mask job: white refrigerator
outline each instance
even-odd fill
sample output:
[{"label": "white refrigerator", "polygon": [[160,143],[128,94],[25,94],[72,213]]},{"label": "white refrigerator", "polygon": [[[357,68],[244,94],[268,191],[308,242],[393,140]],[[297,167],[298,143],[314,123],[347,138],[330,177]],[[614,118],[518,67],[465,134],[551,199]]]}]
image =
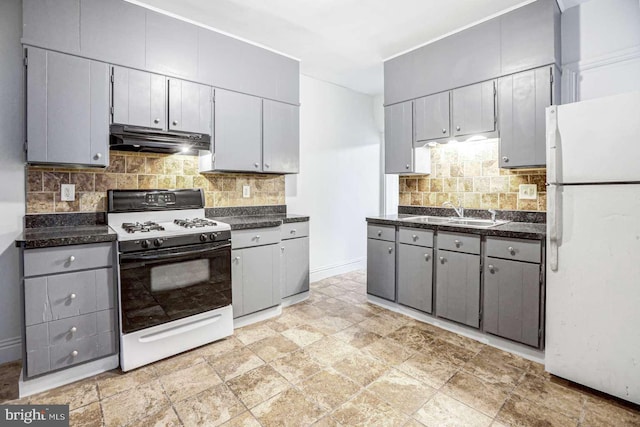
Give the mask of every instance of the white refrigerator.
[{"label": "white refrigerator", "polygon": [[548,193],[546,292],[546,338],[545,369],[556,375],[635,403],[640,404],[640,91],[547,108],[547,171]]}]

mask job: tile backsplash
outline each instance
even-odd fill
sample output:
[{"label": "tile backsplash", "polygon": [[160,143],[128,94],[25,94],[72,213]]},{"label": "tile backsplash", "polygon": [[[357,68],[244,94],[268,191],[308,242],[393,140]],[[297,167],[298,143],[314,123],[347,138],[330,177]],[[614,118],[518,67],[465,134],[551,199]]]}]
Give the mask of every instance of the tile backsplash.
[{"label": "tile backsplash", "polygon": [[[89,168],[85,169],[68,169],[57,167],[27,166],[27,192],[26,203],[27,213],[84,212],[101,212],[107,209],[106,195],[108,189],[202,188],[205,192],[206,207],[217,207],[263,205],[285,205],[284,175],[250,174],[198,174],[198,156],[122,152],[110,151],[110,166],[104,169]],[[75,184],[75,202],[60,201],[60,184]],[[242,185],[250,185],[251,193],[249,198],[242,198]]]},{"label": "tile backsplash", "polygon": [[[440,207],[445,201],[450,201],[457,205],[461,203],[466,208],[538,211],[546,211],[546,169],[499,169],[498,139],[491,140],[443,144],[431,148],[432,174],[423,176],[401,176],[399,184],[399,204],[406,206],[427,206]],[[535,184],[537,188],[537,199],[519,199],[518,194],[520,184]]]}]

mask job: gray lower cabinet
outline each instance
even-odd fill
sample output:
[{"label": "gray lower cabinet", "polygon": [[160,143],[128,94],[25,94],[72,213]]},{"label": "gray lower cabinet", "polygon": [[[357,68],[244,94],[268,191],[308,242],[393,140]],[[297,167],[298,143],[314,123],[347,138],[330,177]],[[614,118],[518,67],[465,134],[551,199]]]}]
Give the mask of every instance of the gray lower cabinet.
[{"label": "gray lower cabinet", "polygon": [[168,86],[168,129],[177,131],[194,132],[211,135],[212,131],[212,87],[178,79],[170,78]]},{"label": "gray lower cabinet", "polygon": [[232,250],[232,295],[233,317],[236,318],[262,310],[280,304],[280,244],[271,244],[262,246],[250,247]]},{"label": "gray lower cabinet", "polygon": [[452,120],[453,136],[461,136],[479,134],[488,132],[492,132],[496,130],[496,117],[495,98],[496,92],[494,80],[484,82],[452,90]]},{"label": "gray lower cabinet", "polygon": [[369,238],[367,240],[367,293],[391,301],[395,301],[396,297],[395,268],[396,264],[395,241],[387,241]]},{"label": "gray lower cabinet", "polygon": [[398,246],[398,303],[428,313],[432,313],[433,279],[433,248],[423,247],[400,243]]},{"label": "gray lower cabinet", "polygon": [[[111,243],[94,244],[23,250],[24,276],[24,333],[26,369],[26,377],[30,378],[113,354],[117,352],[116,291],[113,264],[113,247]],[[79,264],[75,265],[75,256],[78,257]]]},{"label": "gray lower cabinet", "polygon": [[436,316],[455,321],[476,328],[480,327],[480,255],[463,253],[439,249],[437,253],[436,268]]},{"label": "gray lower cabinet", "polygon": [[309,237],[302,237],[291,239],[283,240],[280,245],[281,253],[281,280],[282,298],[287,297],[301,293],[309,290]]},{"label": "gray lower cabinet", "polygon": [[389,174],[398,173],[407,173],[412,172],[413,166],[413,101],[405,102],[385,107],[385,173]]},{"label": "gray lower cabinet", "polygon": [[32,163],[75,164],[104,167],[109,164],[108,140],[109,136],[109,66],[104,63],[35,48],[28,48],[27,85],[27,162]]},{"label": "gray lower cabinet", "polygon": [[546,165],[546,128],[545,109],[553,103],[553,94],[554,66],[548,66],[503,77],[498,80],[498,97],[500,132],[500,168],[512,168],[542,166]]},{"label": "gray lower cabinet", "polygon": [[165,76],[159,75],[122,67],[113,66],[111,71],[112,75],[112,123],[138,126],[161,129],[167,129],[167,108],[166,104],[167,96],[167,85]]},{"label": "gray lower cabinet", "polygon": [[263,162],[262,167],[264,172],[281,173],[298,173],[299,169],[299,107],[294,105],[284,103],[265,99],[263,102],[262,134],[263,154]]},{"label": "gray lower cabinet", "polygon": [[484,300],[483,321],[484,331],[535,347],[539,347],[541,338],[541,319],[540,315],[541,299],[541,280],[540,265],[531,263],[487,257],[484,268]]},{"label": "gray lower cabinet", "polygon": [[414,101],[415,117],[415,138],[416,142],[445,138],[450,135],[450,91],[440,93],[421,98]]}]

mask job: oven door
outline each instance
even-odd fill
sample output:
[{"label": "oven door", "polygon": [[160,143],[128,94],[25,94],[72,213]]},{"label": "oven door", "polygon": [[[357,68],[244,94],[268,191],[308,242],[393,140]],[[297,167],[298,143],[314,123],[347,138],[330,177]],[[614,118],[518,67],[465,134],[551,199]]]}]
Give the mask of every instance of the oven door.
[{"label": "oven door", "polygon": [[122,330],[125,334],[230,305],[232,301],[231,280],[231,248],[229,242],[217,242],[175,248],[120,254],[120,287],[122,322]]}]

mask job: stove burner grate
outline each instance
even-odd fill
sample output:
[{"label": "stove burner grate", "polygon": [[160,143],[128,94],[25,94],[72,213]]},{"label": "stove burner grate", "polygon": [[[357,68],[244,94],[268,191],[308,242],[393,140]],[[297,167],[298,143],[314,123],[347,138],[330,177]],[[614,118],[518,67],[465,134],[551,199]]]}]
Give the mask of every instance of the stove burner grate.
[{"label": "stove burner grate", "polygon": [[196,218],[192,219],[178,219],[174,220],[174,223],[179,226],[186,228],[199,228],[211,226],[217,226],[216,222],[208,219],[202,218]]},{"label": "stove burner grate", "polygon": [[166,229],[157,223],[152,221],[147,221],[143,223],[138,222],[132,223],[123,223],[122,227],[127,233],[144,232],[159,231],[163,231]]}]

